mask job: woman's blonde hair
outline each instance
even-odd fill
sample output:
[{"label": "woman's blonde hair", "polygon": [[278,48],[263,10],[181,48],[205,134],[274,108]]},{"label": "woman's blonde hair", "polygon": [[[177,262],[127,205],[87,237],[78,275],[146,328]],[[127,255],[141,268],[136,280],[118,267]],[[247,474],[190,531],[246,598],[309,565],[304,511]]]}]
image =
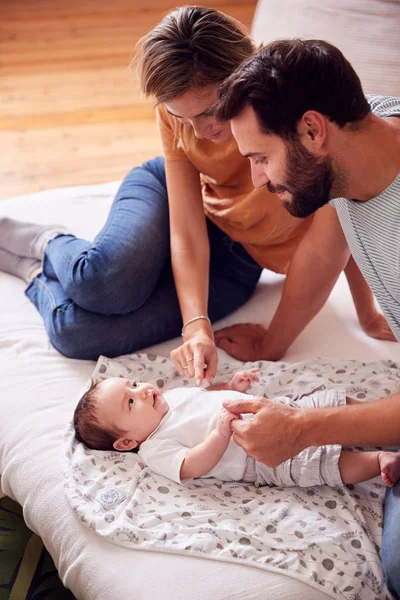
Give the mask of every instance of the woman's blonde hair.
[{"label": "woman's blonde hair", "polygon": [[219,84],[233,72],[254,50],[254,44],[243,25],[236,20],[212,8],[197,6],[184,6],[173,10],[166,15],[161,22],[138,42],[132,65],[137,71],[142,91],[148,96],[155,96],[157,104],[166,102],[185,93],[190,88],[200,88],[214,83]]}]

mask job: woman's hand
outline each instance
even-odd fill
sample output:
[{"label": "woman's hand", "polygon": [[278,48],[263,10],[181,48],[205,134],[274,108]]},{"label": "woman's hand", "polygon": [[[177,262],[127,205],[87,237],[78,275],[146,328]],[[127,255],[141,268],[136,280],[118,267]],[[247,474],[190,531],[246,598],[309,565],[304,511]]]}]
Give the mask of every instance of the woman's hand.
[{"label": "woman's hand", "polygon": [[171,358],[179,374],[183,376],[194,377],[197,385],[201,385],[205,377],[209,384],[211,384],[216,374],[218,361],[217,350],[212,335],[201,330],[194,332],[190,337],[187,333],[187,338],[182,345],[171,352]]}]

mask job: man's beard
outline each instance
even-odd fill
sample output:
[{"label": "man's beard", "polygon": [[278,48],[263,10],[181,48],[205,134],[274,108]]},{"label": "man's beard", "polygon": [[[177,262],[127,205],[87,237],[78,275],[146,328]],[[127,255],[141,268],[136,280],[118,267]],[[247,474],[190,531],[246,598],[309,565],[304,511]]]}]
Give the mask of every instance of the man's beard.
[{"label": "man's beard", "polygon": [[335,177],[332,166],[332,162],[330,158],[321,159],[317,158],[307,151],[299,140],[294,140],[286,144],[286,164],[287,178],[285,186],[280,185],[274,186],[268,181],[267,186],[268,190],[273,193],[281,192],[286,189],[292,196],[292,201],[282,201],[285,208],[292,216],[299,218],[306,218],[323,206],[329,202]]}]

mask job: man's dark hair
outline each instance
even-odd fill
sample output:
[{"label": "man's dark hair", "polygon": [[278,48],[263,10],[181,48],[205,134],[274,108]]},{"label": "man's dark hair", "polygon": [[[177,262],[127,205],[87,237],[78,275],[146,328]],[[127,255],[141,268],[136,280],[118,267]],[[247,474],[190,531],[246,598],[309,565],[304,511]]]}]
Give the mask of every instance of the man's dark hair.
[{"label": "man's dark hair", "polygon": [[322,40],[307,40],[293,39],[275,41],[261,48],[241,65],[234,73],[223,82],[220,89],[221,102],[215,116],[223,122],[235,118],[248,103],[255,112],[263,133],[271,133],[287,140],[297,137],[297,125],[303,114],[309,110],[318,111],[339,127],[362,120],[370,111],[370,107],[364,95],[360,80],[353,68],[338,48]]}]

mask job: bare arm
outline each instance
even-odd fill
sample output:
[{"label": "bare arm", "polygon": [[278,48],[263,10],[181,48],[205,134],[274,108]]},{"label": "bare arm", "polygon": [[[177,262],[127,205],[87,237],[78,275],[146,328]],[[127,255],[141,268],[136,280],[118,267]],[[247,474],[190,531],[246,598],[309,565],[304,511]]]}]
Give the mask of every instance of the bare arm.
[{"label": "bare arm", "polygon": [[206,390],[207,391],[227,391],[232,390],[231,386],[231,382],[227,382],[225,383],[217,384],[213,384],[207,387]]},{"label": "bare arm", "polygon": [[[208,314],[209,272],[209,243],[203,206],[199,173],[189,161],[166,161],[166,173],[169,203],[171,238],[171,256],[174,279],[184,323],[196,316]],[[205,375],[210,382],[215,375],[217,363],[217,356],[211,328],[208,322],[202,319],[193,322],[185,328],[185,343],[171,354],[174,363],[181,375],[184,375],[183,366],[188,365],[187,374],[191,377],[195,374],[197,382],[203,381],[203,364],[207,364]],[[194,360],[188,363],[187,359],[193,356]]]},{"label": "bare arm", "polygon": [[237,417],[224,409],[221,409],[218,420],[216,429],[213,430],[205,441],[190,450],[182,464],[180,474],[181,479],[197,478],[203,476],[216,466],[221,459],[229,444],[232,433],[229,423]]},{"label": "bare arm", "polygon": [[392,341],[397,341],[385,317],[377,308],[374,296],[365,279],[352,256],[350,258],[346,266],[345,271],[346,276],[352,296],[360,324],[364,331],[371,337]]},{"label": "bare arm", "polygon": [[181,479],[197,478],[203,476],[215,467],[225,452],[229,444],[229,438],[224,436],[215,429],[205,441],[190,450],[182,464],[180,474]]},{"label": "bare arm", "polygon": [[352,445],[400,445],[400,394],[397,393],[373,402],[346,405],[341,407],[325,408],[295,408],[265,399],[224,402],[226,408],[237,415],[244,413],[254,413],[254,418],[246,421],[234,420],[231,425],[234,432],[234,441],[244,449],[246,453],[261,462],[273,467],[294,456],[306,447],[331,444]]},{"label": "bare arm", "polygon": [[342,407],[314,409],[307,409],[307,413],[303,427],[301,437],[304,447],[311,445],[333,444],[350,445],[389,445],[400,446],[400,393],[395,394],[375,401],[347,405]]},{"label": "bare arm", "polygon": [[[231,413],[225,409],[221,409],[218,418],[216,428],[203,443],[190,450],[182,464],[180,473],[181,479],[200,477],[208,472],[217,465],[229,444],[232,433],[230,425],[232,421],[238,418],[235,414]],[[250,387],[253,382],[259,381],[257,374],[259,371],[258,367],[246,370],[240,371],[235,374],[230,382],[223,384],[218,384],[207,387],[207,391],[226,390],[231,390],[244,392]]]},{"label": "bare arm", "polygon": [[252,368],[242,371],[238,371],[229,382],[220,384],[215,384],[208,387],[206,391],[211,391],[228,390],[242,392],[242,393],[246,392],[253,382],[259,382],[258,373],[260,369],[258,368]]},{"label": "bare arm", "polygon": [[279,358],[283,355],[292,343],[311,320],[322,308],[349,258],[349,252],[347,243],[334,208],[327,206],[318,211],[310,228],[299,245],[291,262],[280,303],[272,321],[267,331],[264,342],[264,351]]},{"label": "bare arm", "polygon": [[311,226],[299,245],[292,259],[279,305],[267,330],[258,326],[238,325],[215,332],[216,343],[234,357],[243,360],[276,360],[282,357],[292,343],[325,303],[339,275],[344,268],[349,258],[348,246],[334,208],[327,205],[317,212]]}]

